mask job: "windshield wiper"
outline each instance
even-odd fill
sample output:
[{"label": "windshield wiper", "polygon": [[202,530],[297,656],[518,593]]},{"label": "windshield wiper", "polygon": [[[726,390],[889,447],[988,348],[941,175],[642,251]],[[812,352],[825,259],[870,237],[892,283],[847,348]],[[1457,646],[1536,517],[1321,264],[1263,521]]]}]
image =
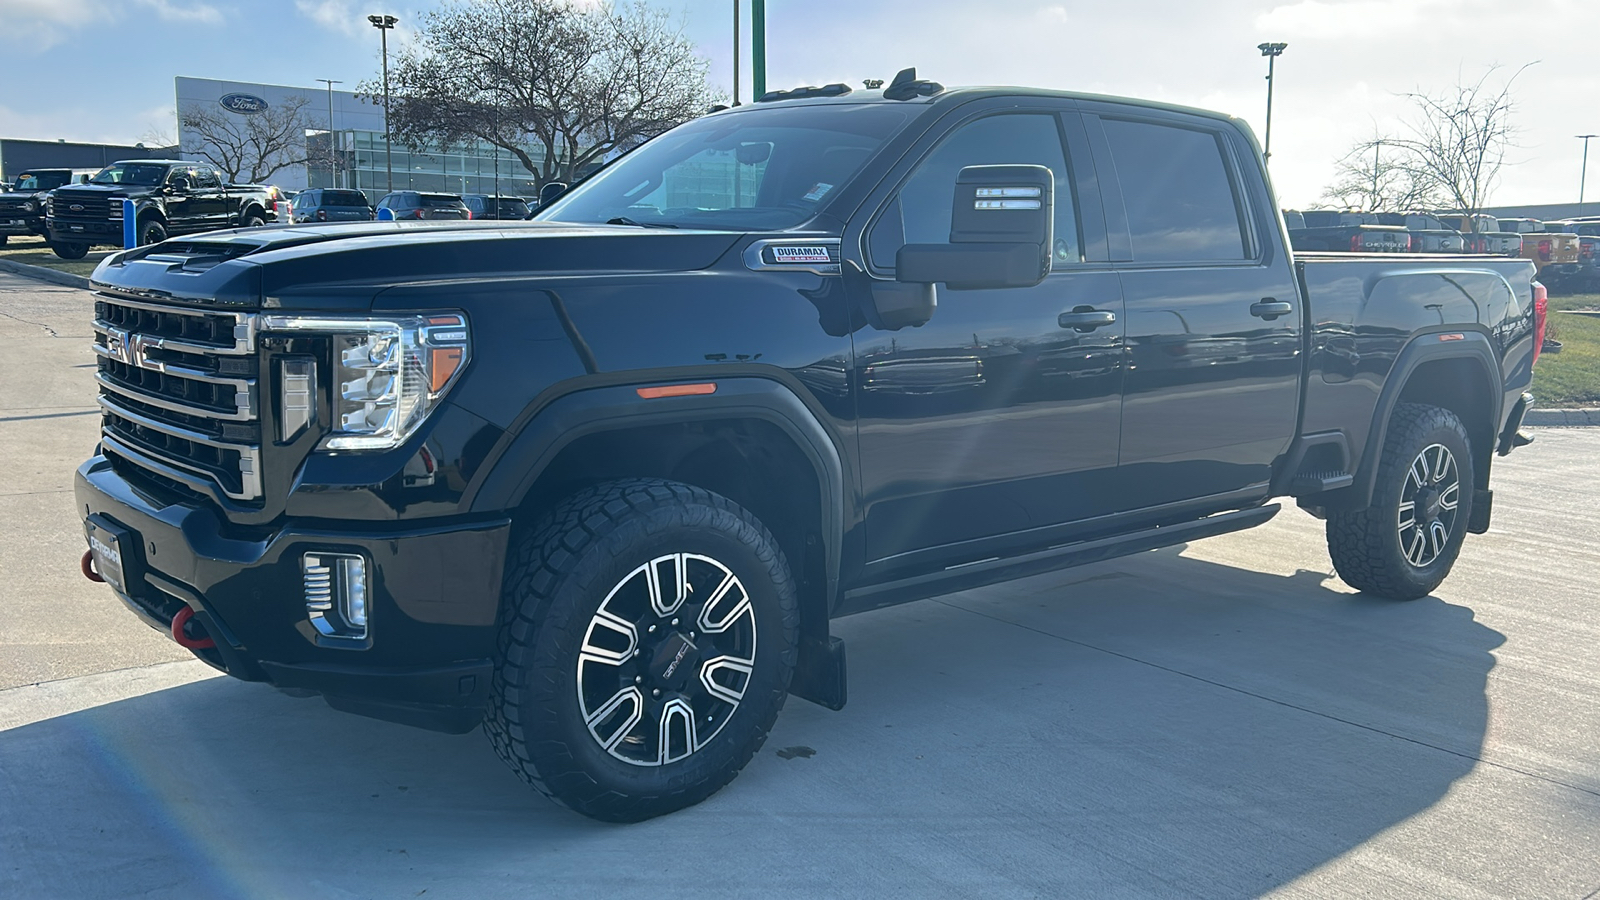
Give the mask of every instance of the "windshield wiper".
[{"label": "windshield wiper", "polygon": [[606,221],[605,224],[612,225],[621,225],[641,227],[666,228],[677,229],[678,225],[664,222],[650,223],[641,222],[627,217],[619,216]]}]

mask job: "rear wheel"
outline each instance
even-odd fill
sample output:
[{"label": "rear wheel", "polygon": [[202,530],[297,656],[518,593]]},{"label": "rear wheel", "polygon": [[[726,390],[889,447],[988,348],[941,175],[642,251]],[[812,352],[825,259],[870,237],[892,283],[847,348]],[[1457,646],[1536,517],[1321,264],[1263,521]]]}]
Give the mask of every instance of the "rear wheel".
[{"label": "rear wheel", "polygon": [[81,259],[87,255],[90,244],[78,242],[52,242],[50,245],[53,252],[60,258],[72,260]]},{"label": "rear wheel", "polygon": [[1362,592],[1397,600],[1417,599],[1430,593],[1445,579],[1458,556],[1471,516],[1474,471],[1468,434],[1456,415],[1448,410],[1423,404],[1398,404],[1387,433],[1371,504],[1358,512],[1331,512],[1325,524],[1330,555],[1340,578]]},{"label": "rear wheel", "polygon": [[243,218],[239,227],[248,228],[259,227],[265,224],[264,218],[260,215],[255,213],[251,213]]},{"label": "rear wheel", "polygon": [[518,775],[558,803],[599,820],[636,822],[698,803],[731,781],[761,746],[783,703],[796,657],[797,599],[787,562],[770,534],[750,513],[718,494],[671,481],[635,479],[604,484],[580,492],[556,507],[536,529],[514,543],[505,581],[500,652],[485,728],[497,752]]}]

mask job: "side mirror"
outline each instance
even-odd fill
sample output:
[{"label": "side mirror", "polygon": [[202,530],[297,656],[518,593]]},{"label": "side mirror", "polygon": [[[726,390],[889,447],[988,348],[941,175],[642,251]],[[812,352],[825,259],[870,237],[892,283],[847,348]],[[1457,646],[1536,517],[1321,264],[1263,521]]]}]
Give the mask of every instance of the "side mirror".
[{"label": "side mirror", "polygon": [[913,284],[944,284],[953,289],[991,289],[1036,286],[1051,272],[1053,213],[1053,174],[1047,167],[1034,165],[987,165],[962,168],[956,182],[949,244],[906,244],[897,251],[896,281]]},{"label": "side mirror", "polygon": [[538,205],[542,207],[562,196],[568,190],[569,184],[562,182],[547,182],[540,190],[538,197]]}]

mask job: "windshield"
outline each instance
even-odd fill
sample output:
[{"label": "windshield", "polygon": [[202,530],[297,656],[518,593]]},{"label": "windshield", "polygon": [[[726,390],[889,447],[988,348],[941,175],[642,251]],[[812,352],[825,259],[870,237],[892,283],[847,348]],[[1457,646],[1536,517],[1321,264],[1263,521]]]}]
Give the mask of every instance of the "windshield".
[{"label": "windshield", "polygon": [[731,230],[787,228],[808,220],[830,195],[835,195],[882,145],[922,109],[918,107],[831,104],[757,109],[697,119],[656,138],[601,171],[540,212],[539,219],[598,224],[621,218],[642,224]]},{"label": "windshield", "polygon": [[125,184],[155,186],[163,183],[169,167],[165,165],[141,163],[116,163],[102,170],[90,182],[96,184]]},{"label": "windshield", "polygon": [[68,184],[70,180],[70,174],[65,172],[56,173],[51,172],[45,173],[23,173],[18,180],[14,190],[21,192],[33,192],[49,190]]}]

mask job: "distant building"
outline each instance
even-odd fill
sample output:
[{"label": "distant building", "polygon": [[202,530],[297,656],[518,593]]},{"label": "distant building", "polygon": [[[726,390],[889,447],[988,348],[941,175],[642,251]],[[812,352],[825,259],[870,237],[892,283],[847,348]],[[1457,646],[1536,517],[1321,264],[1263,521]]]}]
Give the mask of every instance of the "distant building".
[{"label": "distant building", "polygon": [[149,148],[142,145],[131,146],[108,144],[0,138],[0,181],[11,182],[21,173],[30,169],[47,168],[98,169],[120,159],[168,157],[176,151],[172,147]]},{"label": "distant building", "polygon": [[[288,166],[268,180],[287,190],[299,191],[310,187],[352,187],[363,191],[373,204],[389,190],[382,107],[347,91],[332,91],[332,121],[329,117],[329,93],[324,86],[296,87],[182,77],[175,78],[176,108],[180,111],[179,144],[184,159],[202,159],[203,138],[182,128],[182,111],[196,107],[222,110],[229,115],[248,116],[301,97],[306,101],[299,114],[305,121],[305,153],[312,163]],[[447,148],[442,152],[416,153],[399,144],[391,147],[394,190],[495,194],[532,197],[537,194],[532,177],[511,152],[482,143]],[[326,151],[331,141],[335,152]]]},{"label": "distant building", "polygon": [[1579,216],[1600,216],[1600,198],[1585,203],[1541,204],[1518,206],[1498,206],[1486,208],[1483,212],[1498,218],[1530,218],[1546,221],[1562,220]]}]

